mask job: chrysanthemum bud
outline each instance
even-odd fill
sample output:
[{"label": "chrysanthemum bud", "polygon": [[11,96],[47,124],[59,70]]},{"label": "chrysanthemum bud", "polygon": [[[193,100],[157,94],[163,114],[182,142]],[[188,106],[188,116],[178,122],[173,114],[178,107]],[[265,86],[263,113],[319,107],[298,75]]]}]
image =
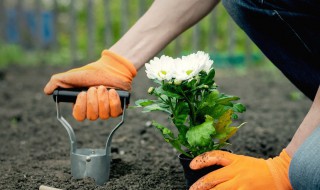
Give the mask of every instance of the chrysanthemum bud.
[{"label": "chrysanthemum bud", "polygon": [[151,94],[154,92],[154,87],[150,87],[148,90],[148,93]]},{"label": "chrysanthemum bud", "polygon": [[220,92],[216,89],[211,92],[211,93],[215,95],[216,96],[218,96]]},{"label": "chrysanthemum bud", "polygon": [[179,80],[175,79],[174,82],[175,85],[179,85],[183,82],[180,80]]},{"label": "chrysanthemum bud", "polygon": [[200,81],[200,76],[198,75],[195,76],[196,81],[197,85]]}]

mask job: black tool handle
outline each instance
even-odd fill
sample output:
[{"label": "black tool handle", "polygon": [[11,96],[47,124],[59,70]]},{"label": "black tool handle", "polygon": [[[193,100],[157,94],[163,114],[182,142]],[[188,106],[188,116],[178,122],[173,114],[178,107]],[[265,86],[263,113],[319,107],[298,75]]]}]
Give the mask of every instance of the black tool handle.
[{"label": "black tool handle", "polygon": [[[54,89],[53,96],[54,101],[63,102],[75,103],[77,96],[80,92],[89,90],[87,89],[89,88],[69,88],[71,89],[63,88],[59,88],[55,90]],[[130,93],[126,91],[121,90],[117,90],[115,91],[119,94],[122,106],[123,106],[124,100],[126,100],[126,104],[129,104],[130,98]]]}]

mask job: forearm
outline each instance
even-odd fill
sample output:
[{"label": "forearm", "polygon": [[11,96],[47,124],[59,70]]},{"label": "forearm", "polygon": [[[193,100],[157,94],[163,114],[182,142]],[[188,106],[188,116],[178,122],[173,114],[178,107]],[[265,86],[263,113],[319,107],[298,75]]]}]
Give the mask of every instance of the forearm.
[{"label": "forearm", "polygon": [[320,125],[320,86],[316,95],[316,96],[310,109],[308,113],[299,127],[296,132],[291,141],[286,148],[287,153],[292,157],[299,147],[313,131],[316,128]]},{"label": "forearm", "polygon": [[126,58],[132,62],[137,69],[143,66],[147,61],[153,57],[175,38],[181,33],[189,28],[201,19],[211,11],[220,0],[155,0],[149,9],[133,26],[119,41],[112,46],[109,50],[114,52]]}]

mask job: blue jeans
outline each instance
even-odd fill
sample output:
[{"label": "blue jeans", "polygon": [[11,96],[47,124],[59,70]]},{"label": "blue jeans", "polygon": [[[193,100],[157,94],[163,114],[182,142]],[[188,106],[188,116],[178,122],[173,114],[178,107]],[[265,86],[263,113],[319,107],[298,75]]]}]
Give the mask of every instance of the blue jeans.
[{"label": "blue jeans", "polygon": [[[276,65],[287,78],[308,97],[313,100],[320,84],[320,5],[319,0],[221,0],[228,12],[234,20],[247,34],[252,40],[270,60],[275,65]],[[289,172],[290,181],[294,189],[311,190],[320,189],[320,126],[315,131],[298,150],[293,157],[290,167]]]},{"label": "blue jeans", "polygon": [[289,172],[289,176],[292,187],[296,190],[320,190],[320,154],[319,156],[320,148],[320,125],[307,139],[300,147],[294,155],[291,161]]},{"label": "blue jeans", "polygon": [[313,101],[320,83],[320,5],[319,0],[222,0],[224,5],[228,12],[234,20],[247,34],[252,40],[270,60],[273,64],[277,66],[286,77],[307,96]]}]

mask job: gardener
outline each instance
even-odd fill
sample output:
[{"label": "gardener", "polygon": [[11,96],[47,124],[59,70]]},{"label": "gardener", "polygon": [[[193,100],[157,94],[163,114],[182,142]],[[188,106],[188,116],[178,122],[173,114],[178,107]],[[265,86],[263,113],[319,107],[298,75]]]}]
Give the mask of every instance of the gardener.
[{"label": "gardener", "polygon": [[[216,164],[226,166],[209,174],[196,182],[190,189],[252,189],[256,190],[271,189],[320,189],[320,158],[318,154],[320,150],[320,64],[316,57],[320,55],[320,4],[315,0],[300,1],[296,0],[281,0],[275,1],[253,0],[223,0],[223,4],[237,24],[241,27],[260,48],[269,59],[278,67],[291,82],[313,101],[312,106],[287,147],[275,158],[266,160],[217,151],[208,152],[194,159],[190,166],[194,169]],[[100,59],[83,67],[71,70],[64,73],[53,75],[44,90],[46,94],[50,94],[58,87],[68,88],[79,87],[92,87],[86,92],[81,92],[78,96],[73,111],[74,117],[81,122],[86,118],[92,120],[99,118],[105,119],[118,116],[121,112],[119,97],[114,90],[107,91],[104,87],[119,88],[125,90],[131,90],[131,83],[136,74],[136,70],[142,67],[149,59],[153,57],[170,42],[181,33],[196,23],[213,9],[219,1],[215,0],[156,0],[149,9],[123,37],[108,50],[104,50]]]}]

